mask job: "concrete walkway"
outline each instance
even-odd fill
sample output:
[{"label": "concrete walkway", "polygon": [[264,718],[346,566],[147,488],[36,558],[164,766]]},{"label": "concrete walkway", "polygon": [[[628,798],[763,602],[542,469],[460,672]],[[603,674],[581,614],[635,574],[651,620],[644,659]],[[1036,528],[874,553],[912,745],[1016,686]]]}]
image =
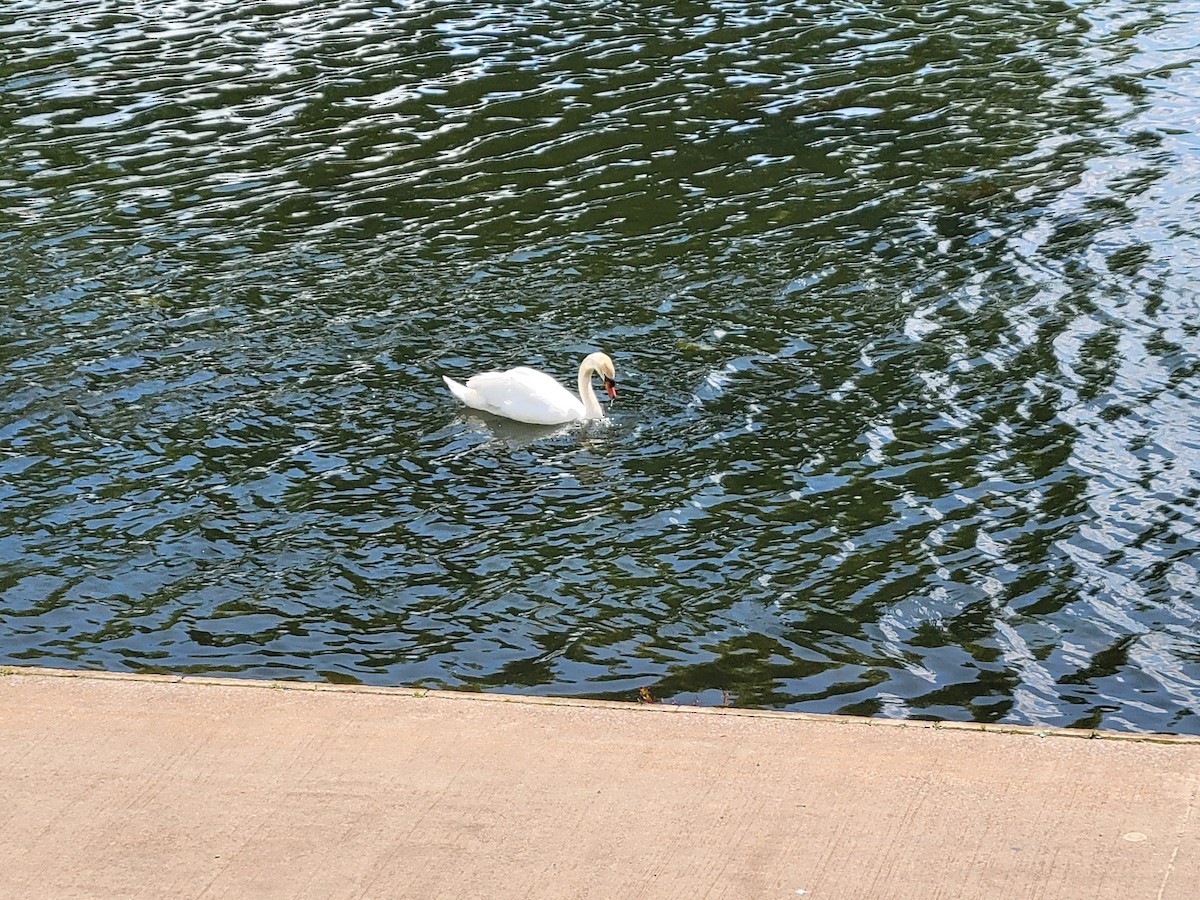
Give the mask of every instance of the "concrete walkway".
[{"label": "concrete walkway", "polygon": [[243,681],[144,678],[6,668],[0,682],[0,897],[5,898],[573,898],[1004,898],[1192,899],[1200,895],[1200,742],[1196,740],[1086,739],[1087,733],[1008,731],[783,714],[293,685],[284,689]]}]

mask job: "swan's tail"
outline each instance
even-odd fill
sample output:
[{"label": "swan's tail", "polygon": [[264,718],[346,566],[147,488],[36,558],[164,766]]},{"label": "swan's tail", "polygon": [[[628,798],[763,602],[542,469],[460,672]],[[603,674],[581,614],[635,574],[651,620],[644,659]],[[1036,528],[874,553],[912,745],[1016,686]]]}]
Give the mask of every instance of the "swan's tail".
[{"label": "swan's tail", "polygon": [[443,379],[451,393],[459,400],[465,404],[468,404],[468,396],[473,393],[467,386],[456,381],[447,376],[443,375]]}]

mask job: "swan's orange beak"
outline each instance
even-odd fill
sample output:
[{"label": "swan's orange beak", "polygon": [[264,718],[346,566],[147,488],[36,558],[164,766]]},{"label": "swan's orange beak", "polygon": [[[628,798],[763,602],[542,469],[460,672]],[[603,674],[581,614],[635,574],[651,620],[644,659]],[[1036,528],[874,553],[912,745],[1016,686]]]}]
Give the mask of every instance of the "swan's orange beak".
[{"label": "swan's orange beak", "polygon": [[610,400],[615,400],[617,395],[616,392],[616,381],[610,378],[606,377],[604,379],[604,388]]}]

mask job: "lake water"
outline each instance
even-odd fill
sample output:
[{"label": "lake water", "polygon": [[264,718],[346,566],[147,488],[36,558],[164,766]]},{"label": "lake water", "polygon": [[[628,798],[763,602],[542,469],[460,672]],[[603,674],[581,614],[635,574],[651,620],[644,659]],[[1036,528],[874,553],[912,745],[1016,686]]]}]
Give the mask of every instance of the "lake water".
[{"label": "lake water", "polygon": [[[1200,734],[1200,2],[1105,2],[535,3],[182,0],[5,0],[0,22],[0,663],[267,677]],[[605,424],[557,429],[517,427],[459,408],[439,378],[529,363],[572,385],[580,358],[596,348],[615,357],[621,394]]]}]

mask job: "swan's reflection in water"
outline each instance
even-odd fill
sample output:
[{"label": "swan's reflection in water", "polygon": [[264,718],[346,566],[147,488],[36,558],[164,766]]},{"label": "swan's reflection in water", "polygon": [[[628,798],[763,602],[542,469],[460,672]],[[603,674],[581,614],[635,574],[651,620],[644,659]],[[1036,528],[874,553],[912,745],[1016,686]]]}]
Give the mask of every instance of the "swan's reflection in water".
[{"label": "swan's reflection in water", "polygon": [[539,444],[571,438],[575,439],[582,448],[597,450],[605,446],[605,436],[611,437],[613,429],[619,428],[619,420],[610,417],[604,419],[548,425],[528,424],[477,410],[464,409],[462,418],[474,433],[485,438],[484,442],[473,445],[472,451],[499,445],[513,450],[526,448]]},{"label": "swan's reflection in water", "polygon": [[555,425],[537,425],[524,423],[476,410],[467,410],[462,418],[477,433],[486,436],[489,440],[484,444],[475,447],[497,444],[513,449],[525,448],[536,443],[564,437],[577,432],[582,433],[589,427],[599,423],[567,423]]}]

